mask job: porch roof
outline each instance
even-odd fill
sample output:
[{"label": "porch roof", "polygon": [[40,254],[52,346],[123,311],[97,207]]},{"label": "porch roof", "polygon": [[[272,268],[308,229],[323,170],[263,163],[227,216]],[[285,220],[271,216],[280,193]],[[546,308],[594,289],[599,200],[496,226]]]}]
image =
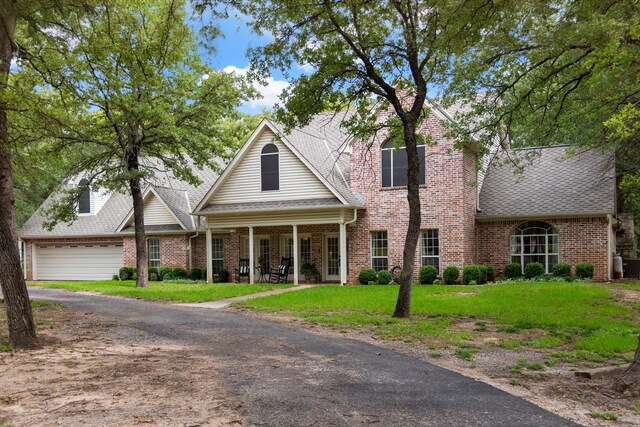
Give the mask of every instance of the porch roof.
[{"label": "porch roof", "polygon": [[335,208],[343,208],[347,207],[340,200],[333,198],[319,198],[321,199],[288,200],[261,202],[246,202],[227,204],[208,205],[194,215],[200,215],[226,213],[234,213],[243,212],[245,213],[258,211],[262,212],[271,211],[280,211],[294,209],[312,209]]}]

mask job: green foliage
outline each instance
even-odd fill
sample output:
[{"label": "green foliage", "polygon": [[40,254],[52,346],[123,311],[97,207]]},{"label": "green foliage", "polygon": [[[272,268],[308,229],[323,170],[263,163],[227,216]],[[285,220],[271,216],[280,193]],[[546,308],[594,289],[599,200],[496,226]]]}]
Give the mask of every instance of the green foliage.
[{"label": "green foliage", "polygon": [[171,274],[174,279],[185,279],[186,277],[186,273],[185,269],[179,267],[175,267],[174,269],[173,267]]},{"label": "green foliage", "polygon": [[419,271],[419,279],[421,284],[433,284],[436,279],[438,274],[437,269],[433,266],[422,266]]},{"label": "green foliage", "polygon": [[6,344],[0,344],[0,352],[10,352],[14,350],[13,346]]},{"label": "green foliage", "polygon": [[594,273],[594,267],[592,263],[586,262],[579,262],[581,263],[577,263],[575,268],[576,270],[576,277],[587,279],[589,279],[593,277]]},{"label": "green foliage", "polygon": [[112,277],[112,280],[116,281],[120,280],[120,278],[118,274],[114,274]]},{"label": "green foliage", "polygon": [[508,279],[514,279],[522,276],[522,269],[520,264],[518,263],[510,263],[505,266],[503,273],[503,276]]},{"label": "green foliage", "polygon": [[495,280],[495,270],[493,266],[488,264],[482,266],[484,267],[486,274],[486,278],[487,282],[494,282]]},{"label": "green foliage", "polygon": [[160,281],[160,275],[154,270],[150,270],[148,276],[149,281]]},{"label": "green foliage", "polygon": [[459,275],[459,270],[457,266],[453,265],[448,265],[445,269],[443,273],[443,279],[446,285],[454,285],[458,281]]},{"label": "green foliage", "polygon": [[320,272],[319,271],[314,263],[304,263],[301,268],[300,271],[303,275],[311,277],[319,276]]},{"label": "green foliage", "polygon": [[377,280],[377,274],[375,270],[371,268],[366,268],[362,270],[361,270],[358,276],[359,283],[363,285],[367,285],[371,282],[376,282]]},{"label": "green foliage", "polygon": [[614,421],[618,420],[619,416],[617,413],[613,412],[597,412],[595,411],[590,413],[590,416],[593,418],[605,420]]},{"label": "green foliage", "polygon": [[173,278],[173,268],[171,267],[160,267],[159,272],[162,281],[163,280],[169,280]]},{"label": "green foliage", "polygon": [[136,274],[136,268],[134,267],[128,266],[124,266],[119,269],[119,276],[120,280],[129,280],[133,279],[135,272]]},{"label": "green foliage", "polygon": [[230,274],[228,270],[224,269],[221,269],[218,274],[220,282],[223,283],[227,283],[229,282]]},{"label": "green foliage", "polygon": [[469,286],[473,280],[477,284],[483,284],[487,282],[487,278],[486,269],[481,265],[469,265],[464,267],[463,272],[463,283]]},{"label": "green foliage", "polygon": [[525,272],[524,274],[525,278],[530,279],[534,277],[540,276],[544,275],[545,271],[545,268],[543,264],[535,262],[533,262],[525,265]]},{"label": "green foliage", "polygon": [[556,263],[552,268],[552,272],[554,276],[558,277],[562,277],[571,276],[571,265],[567,263]]},{"label": "green foliage", "polygon": [[441,281],[440,280],[436,278],[436,280],[435,278],[432,284],[438,286],[436,285],[441,285]]},{"label": "green foliage", "polygon": [[[201,268],[193,267],[190,271],[189,278],[192,280],[199,280],[203,279],[203,270]],[[206,279],[206,277],[205,275],[204,279]]]},{"label": "green foliage", "polygon": [[392,282],[392,278],[390,272],[387,270],[381,270],[377,275],[377,283],[381,285],[387,285]]}]

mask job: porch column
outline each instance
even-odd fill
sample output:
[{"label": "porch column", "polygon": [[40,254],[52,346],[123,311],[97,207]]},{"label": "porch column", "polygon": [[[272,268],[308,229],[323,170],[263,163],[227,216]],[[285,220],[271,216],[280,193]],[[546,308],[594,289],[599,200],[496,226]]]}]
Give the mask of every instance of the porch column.
[{"label": "porch column", "polygon": [[213,278],[212,247],[212,236],[211,229],[207,228],[206,231],[206,255],[207,283],[213,283]]},{"label": "porch column", "polygon": [[250,284],[254,284],[254,239],[253,227],[249,225],[249,282]]},{"label": "porch column", "polygon": [[340,233],[339,238],[340,242],[340,281],[341,285],[347,284],[347,253],[346,224],[340,223],[339,225],[340,229]]},{"label": "porch column", "polygon": [[294,285],[298,285],[299,283],[298,270],[299,272],[298,261],[298,234],[297,225],[293,225],[293,271],[294,269],[293,277]]}]

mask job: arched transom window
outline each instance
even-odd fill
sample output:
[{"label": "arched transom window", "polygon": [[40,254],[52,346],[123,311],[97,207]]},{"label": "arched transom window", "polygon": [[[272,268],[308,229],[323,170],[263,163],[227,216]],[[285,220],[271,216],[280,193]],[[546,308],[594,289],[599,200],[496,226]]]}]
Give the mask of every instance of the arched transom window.
[{"label": "arched transom window", "polygon": [[[396,137],[388,139],[381,147],[382,167],[382,187],[401,187],[408,185],[407,174],[408,159],[405,146],[402,143],[396,150]],[[418,145],[418,154],[420,161],[420,184],[425,184],[425,145]]]},{"label": "arched transom window", "polygon": [[530,221],[520,225],[515,229],[510,238],[511,256],[511,262],[515,262],[521,264],[524,273],[524,266],[529,263],[534,262],[538,262],[544,265],[546,273],[550,273],[553,266],[559,261],[559,245],[558,234],[551,224],[540,221]]},{"label": "arched transom window", "polygon": [[79,198],[78,211],[79,214],[91,214],[91,191],[88,180],[83,179],[78,183],[79,187],[84,189]]},{"label": "arched transom window", "polygon": [[276,145],[271,143],[264,146],[261,152],[261,190],[266,191],[279,190],[279,151]]}]

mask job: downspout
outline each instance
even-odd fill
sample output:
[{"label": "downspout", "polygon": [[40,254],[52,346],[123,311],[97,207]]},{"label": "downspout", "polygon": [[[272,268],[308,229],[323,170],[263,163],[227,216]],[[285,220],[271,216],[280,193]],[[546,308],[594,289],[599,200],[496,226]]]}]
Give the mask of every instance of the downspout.
[{"label": "downspout", "polygon": [[199,236],[199,232],[201,216],[198,216],[196,234],[192,236],[189,237],[189,249],[188,247],[189,253],[189,271],[191,271],[193,262],[192,263],[193,257],[192,243],[192,239],[193,239]]},{"label": "downspout", "polygon": [[357,220],[357,208],[354,208],[354,215],[353,219],[349,221],[344,223],[346,225],[344,226],[349,225],[353,223]]}]

